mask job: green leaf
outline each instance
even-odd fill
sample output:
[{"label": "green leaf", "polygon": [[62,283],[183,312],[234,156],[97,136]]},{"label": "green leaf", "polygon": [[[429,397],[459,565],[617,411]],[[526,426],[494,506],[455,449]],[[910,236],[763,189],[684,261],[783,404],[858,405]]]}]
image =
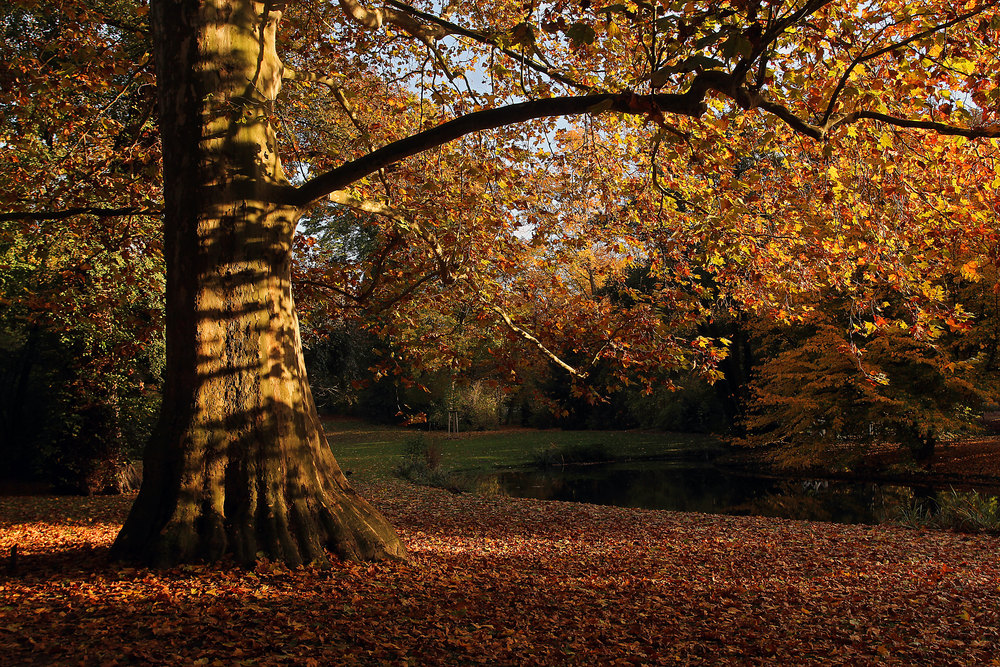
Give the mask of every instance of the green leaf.
[{"label": "green leaf", "polygon": [[569,29],[566,34],[570,41],[572,48],[579,48],[580,46],[592,44],[596,39],[596,34],[592,26],[581,22],[575,22]]},{"label": "green leaf", "polygon": [[695,47],[700,49],[715,43],[725,34],[725,31],[715,31],[702,37],[696,42]]},{"label": "green leaf", "polygon": [[727,59],[731,59],[737,56],[748,57],[753,49],[752,43],[739,34],[733,34],[720,46],[720,51],[722,56]]}]

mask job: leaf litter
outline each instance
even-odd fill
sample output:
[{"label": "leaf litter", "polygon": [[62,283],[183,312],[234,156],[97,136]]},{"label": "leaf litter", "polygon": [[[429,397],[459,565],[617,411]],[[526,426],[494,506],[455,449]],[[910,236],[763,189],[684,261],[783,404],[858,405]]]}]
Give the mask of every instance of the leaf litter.
[{"label": "leaf litter", "polygon": [[[252,572],[223,563],[154,570],[108,562],[107,553],[133,498],[129,497],[58,498],[32,497],[0,498],[0,652],[6,665],[92,665],[167,664],[220,665],[522,664],[945,665],[1000,665],[1000,538],[880,526],[860,526],[633,509],[465,494],[386,481],[355,485],[391,518],[412,553],[410,563],[337,564],[326,570],[260,562]],[[9,555],[17,546],[16,570]]]}]

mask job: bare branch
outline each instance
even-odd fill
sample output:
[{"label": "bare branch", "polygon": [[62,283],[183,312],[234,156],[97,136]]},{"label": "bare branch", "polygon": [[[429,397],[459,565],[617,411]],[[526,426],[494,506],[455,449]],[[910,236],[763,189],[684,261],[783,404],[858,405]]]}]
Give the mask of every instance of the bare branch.
[{"label": "bare branch", "polygon": [[[361,121],[342,88],[335,80],[330,77],[306,73],[301,73],[286,67],[282,76],[286,80],[315,82],[326,86],[330,89],[339,105],[359,133],[369,153],[375,150],[371,136],[367,128]],[[379,176],[386,194],[389,194],[390,187],[384,170],[379,170]]]},{"label": "bare branch", "polygon": [[578,378],[583,379],[587,377],[587,373],[578,370],[564,361],[557,355],[550,350],[536,337],[529,332],[515,324],[508,314],[498,306],[491,304],[486,305],[496,313],[510,330],[533,345],[554,363],[558,366],[566,371],[571,375]]},{"label": "bare branch", "polygon": [[445,285],[454,282],[454,274],[460,265],[445,258],[444,250],[440,241],[434,233],[416,221],[412,212],[393,208],[378,202],[367,200],[359,200],[343,190],[334,192],[329,195],[330,201],[359,211],[387,217],[395,222],[400,230],[414,234],[427,244],[437,266],[437,274]]},{"label": "bare branch", "polygon": [[369,314],[377,314],[386,310],[404,300],[415,292],[426,283],[438,277],[438,273],[434,272],[420,277],[395,294],[377,301],[369,301],[372,291],[366,291],[361,294],[355,294],[324,281],[320,281],[304,278],[296,278],[295,283],[328,290],[340,295],[353,302],[352,308],[364,308]]},{"label": "bare branch", "polygon": [[61,161],[62,164],[67,161],[87,138],[97,121],[103,116],[125,96],[129,89],[142,73],[146,71],[151,61],[151,57],[149,57],[133,71],[116,96],[99,109],[92,115],[86,128],[80,133],[80,137],[74,145],[68,148]]},{"label": "bare branch", "polygon": [[578,82],[554,70],[550,65],[533,59],[530,55],[526,55],[500,45],[496,39],[480,32],[474,31],[437,16],[416,9],[396,0],[385,0],[386,4],[391,6],[414,17],[434,24],[438,26],[449,34],[461,36],[491,47],[532,69],[570,87],[585,92],[591,91],[592,87]]}]

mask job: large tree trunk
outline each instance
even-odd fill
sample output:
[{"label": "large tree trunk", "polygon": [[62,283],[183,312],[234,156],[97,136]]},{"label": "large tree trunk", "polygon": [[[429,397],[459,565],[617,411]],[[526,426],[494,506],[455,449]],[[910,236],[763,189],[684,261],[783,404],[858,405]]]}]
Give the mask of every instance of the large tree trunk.
[{"label": "large tree trunk", "polygon": [[146,450],[142,488],[113,549],[119,557],[163,564],[231,556],[246,564],[261,555],[293,565],[326,560],[326,548],[348,559],[405,558],[405,550],[391,526],[348,485],[325,440],[306,378],[290,283],[291,242],[299,211],[280,202],[287,187],[269,118],[280,85],[281,65],[274,48],[280,4],[235,0],[154,0],[152,7],[164,158],[165,258],[167,265],[167,362],[163,406],[158,427]]}]

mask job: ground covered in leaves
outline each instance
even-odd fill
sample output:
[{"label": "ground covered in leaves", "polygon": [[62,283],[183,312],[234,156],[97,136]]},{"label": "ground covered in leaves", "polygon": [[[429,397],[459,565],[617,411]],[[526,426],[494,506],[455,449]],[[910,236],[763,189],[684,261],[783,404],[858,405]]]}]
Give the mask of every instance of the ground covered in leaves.
[{"label": "ground covered in leaves", "polygon": [[938,447],[932,462],[931,471],[936,473],[974,478],[990,478],[1000,481],[1000,438],[993,436],[963,440],[953,443],[947,443]]},{"label": "ground covered in leaves", "polygon": [[19,554],[16,571],[0,568],[0,662],[7,664],[255,664],[323,665],[332,664],[831,664],[1000,665],[1000,538],[926,531],[626,509],[451,493],[391,481],[358,486],[395,521],[412,553],[412,563],[291,570],[262,562],[253,572],[217,564],[156,571],[108,563],[105,556],[131,498],[0,497],[0,548],[5,557],[16,544]]}]

